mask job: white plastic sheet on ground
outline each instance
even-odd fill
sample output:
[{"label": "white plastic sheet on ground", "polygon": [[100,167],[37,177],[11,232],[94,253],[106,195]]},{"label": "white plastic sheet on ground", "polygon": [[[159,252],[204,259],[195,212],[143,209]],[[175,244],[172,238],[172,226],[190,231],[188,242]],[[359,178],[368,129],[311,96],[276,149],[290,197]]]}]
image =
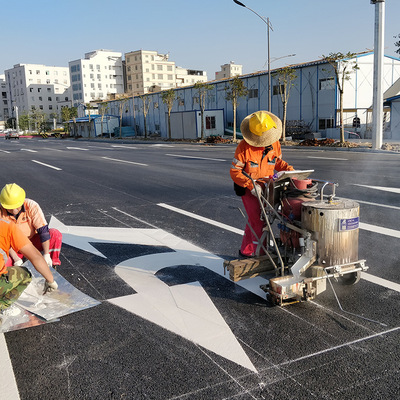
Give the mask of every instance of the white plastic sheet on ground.
[{"label": "white plastic sheet on ground", "polygon": [[18,307],[21,311],[18,315],[6,317],[0,327],[0,332],[5,332],[35,326],[49,322],[54,322],[63,316],[98,305],[100,302],[81,292],[72,285],[56,271],[52,270],[53,275],[58,285],[58,289],[54,292],[43,295],[44,279],[35,269],[29,261],[24,264],[32,274],[32,281],[27,288],[21,295],[14,307]]}]

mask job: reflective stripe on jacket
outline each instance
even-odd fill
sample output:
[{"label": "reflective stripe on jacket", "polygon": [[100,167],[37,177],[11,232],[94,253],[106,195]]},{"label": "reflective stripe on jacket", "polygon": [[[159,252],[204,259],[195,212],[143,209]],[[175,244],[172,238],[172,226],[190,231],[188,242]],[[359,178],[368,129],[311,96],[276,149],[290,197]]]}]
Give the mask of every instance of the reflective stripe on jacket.
[{"label": "reflective stripe on jacket", "polygon": [[244,139],[237,146],[230,171],[230,175],[233,181],[238,185],[249,189],[253,189],[253,185],[250,179],[245,176],[242,172],[243,170],[255,180],[273,175],[275,171],[293,170],[294,168],[283,160],[282,159],[281,147],[279,141],[272,144],[272,146],[266,147],[256,147],[250,146]]}]

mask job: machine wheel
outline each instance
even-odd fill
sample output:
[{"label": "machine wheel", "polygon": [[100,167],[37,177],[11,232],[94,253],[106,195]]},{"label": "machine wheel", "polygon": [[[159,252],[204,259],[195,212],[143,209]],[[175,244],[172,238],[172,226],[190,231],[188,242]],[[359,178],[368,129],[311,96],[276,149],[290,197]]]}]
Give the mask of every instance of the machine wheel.
[{"label": "machine wheel", "polygon": [[355,271],[357,272],[349,273],[339,277],[338,280],[339,284],[344,285],[354,285],[359,282],[359,281],[361,278],[361,271]]}]

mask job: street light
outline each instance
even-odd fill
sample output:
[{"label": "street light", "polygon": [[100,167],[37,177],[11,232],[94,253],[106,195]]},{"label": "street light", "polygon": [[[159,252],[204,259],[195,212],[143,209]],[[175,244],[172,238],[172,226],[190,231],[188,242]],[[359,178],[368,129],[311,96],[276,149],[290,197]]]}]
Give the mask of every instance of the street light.
[{"label": "street light", "polygon": [[255,11],[248,7],[244,4],[237,0],[233,0],[235,4],[236,4],[242,7],[246,8],[258,16],[267,26],[267,35],[268,57],[268,111],[271,111],[271,104],[272,100],[271,93],[271,80],[270,61],[270,36],[269,31],[271,30],[273,31],[272,27],[270,23],[269,18],[266,19],[260,15]]},{"label": "street light", "polygon": [[373,121],[372,144],[374,149],[380,149],[382,145],[383,127],[383,97],[382,82],[384,62],[384,36],[385,14],[385,4],[384,0],[371,0],[371,4],[375,4],[375,18],[374,41],[374,64],[373,87]]}]

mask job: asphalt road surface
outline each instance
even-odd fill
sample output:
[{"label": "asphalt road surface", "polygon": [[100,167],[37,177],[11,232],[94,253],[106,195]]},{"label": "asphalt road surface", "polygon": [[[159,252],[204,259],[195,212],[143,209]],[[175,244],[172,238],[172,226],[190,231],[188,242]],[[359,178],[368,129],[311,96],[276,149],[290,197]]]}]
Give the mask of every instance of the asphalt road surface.
[{"label": "asphalt road surface", "polygon": [[6,373],[0,377],[1,399],[24,399],[208,399],[399,399],[400,387],[399,365],[400,313],[399,242],[400,154],[289,148],[283,149],[284,159],[299,169],[315,169],[314,178],[338,182],[337,196],[360,202],[360,258],[366,259],[369,270],[355,286],[334,285],[342,310],[330,287],[314,300],[283,307],[272,307],[246,280],[234,284],[224,275],[222,260],[236,258],[245,224],[240,197],[235,196],[229,170],[235,145],[210,146],[197,144],[96,142],[53,139],[23,139],[0,142],[1,184],[16,182],[26,190],[27,196],[39,202],[51,224],[61,227],[65,232],[59,273],[78,289],[102,303],[98,306],[65,316],[56,322],[0,335],[0,365]]}]

